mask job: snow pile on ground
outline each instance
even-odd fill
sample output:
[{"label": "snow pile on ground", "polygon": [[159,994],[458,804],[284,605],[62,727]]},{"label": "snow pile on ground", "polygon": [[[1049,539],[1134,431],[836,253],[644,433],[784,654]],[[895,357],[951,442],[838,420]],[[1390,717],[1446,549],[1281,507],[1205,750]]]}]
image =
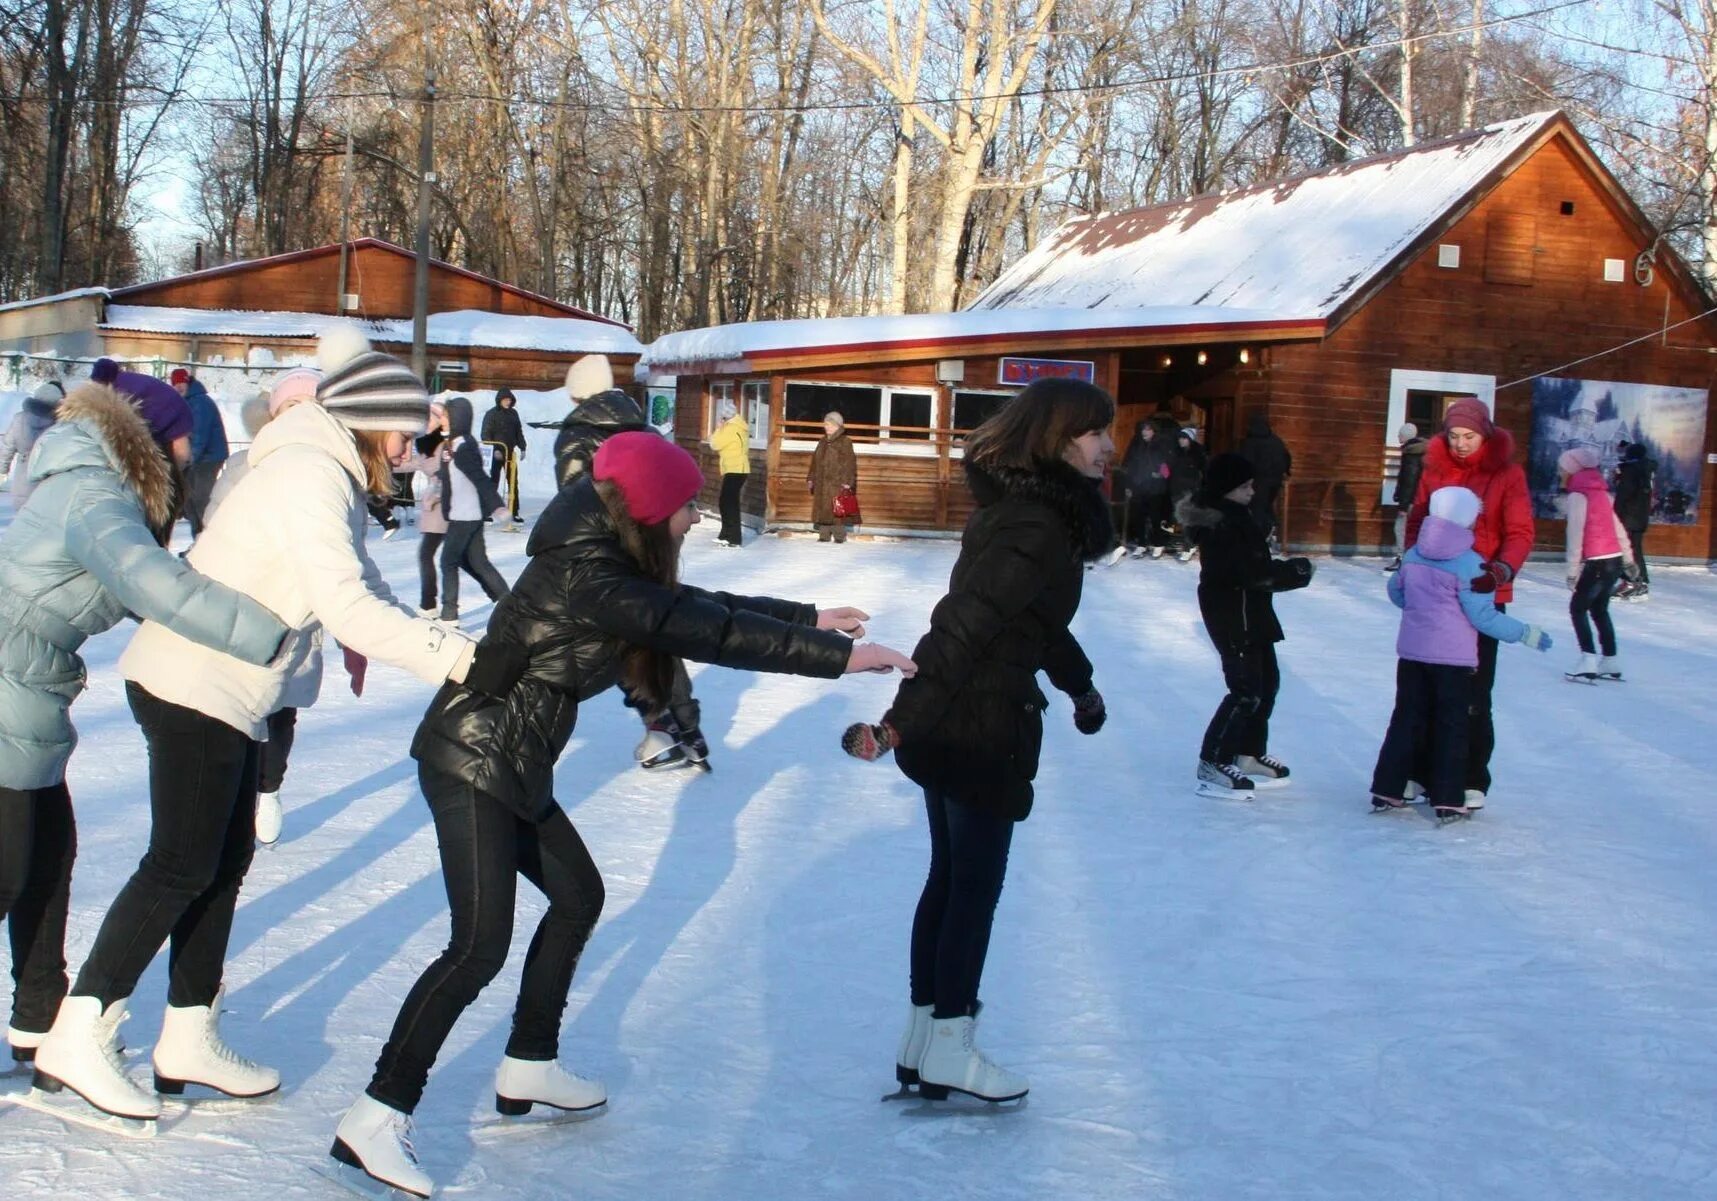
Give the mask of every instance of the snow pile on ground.
[{"label": "snow pile on ground", "polygon": [[[1036,812],[1018,831],[986,975],[982,1043],[1034,1086],[1021,1109],[886,1100],[906,1002],[906,936],[927,856],[920,796],[890,765],[859,765],[837,749],[843,725],[882,714],[894,685],[873,676],[832,682],[698,670],[714,775],[646,776],[631,764],[638,724],[611,694],[588,703],[556,788],[605,873],[609,905],[581,966],[564,1024],[563,1059],[608,1083],[609,1112],[559,1129],[496,1132],[489,1081],[503,1048],[521,958],[542,904],[526,886],[510,964],[457,1028],[416,1117],[422,1163],[451,1196],[636,1201],[640,1198],[1150,1198],[1154,1201],[1708,1198],[1717,1160],[1716,820],[1708,784],[1717,648],[1717,579],[1697,569],[1659,569],[1650,605],[1616,607],[1629,683],[1598,688],[1562,682],[1573,655],[1558,564],[1529,566],[1514,610],[1560,639],[1550,655],[1502,648],[1495,792],[1479,819],[1441,830],[1419,813],[1371,816],[1365,788],[1392,699],[1394,618],[1376,561],[1324,562],[1310,589],[1282,597],[1284,683],[1270,748],[1294,767],[1294,785],[1242,804],[1191,795],[1197,739],[1222,688],[1193,600],[1197,565],[1131,561],[1091,574],[1076,630],[1097,665],[1110,723],[1096,738],[1076,735],[1065,698],[1051,697]],[[335,1121],[365,1083],[400,997],[447,937],[434,836],[406,748],[432,689],[380,665],[356,700],[332,663],[322,702],[301,716],[282,843],[256,857],[233,932],[225,1028],[238,1048],[283,1069],[284,1091],[268,1102],[209,1106],[151,1143],[120,1143],[35,1113],[0,1107],[0,1175],[8,1198],[331,1198],[343,1195],[309,1168],[326,1156]],[[943,542],[828,544],[771,537],[725,552],[706,522],[688,540],[685,577],[699,585],[866,606],[877,637],[910,648],[942,590],[956,548]],[[70,960],[81,963],[100,916],[141,853],[149,823],[144,750],[114,669],[126,629],[92,641],[71,783],[81,823]],[[158,1031],[166,984],[159,959],[131,1001],[125,1037],[139,1075]],[[415,547],[410,531],[371,549],[400,594],[415,598]],[[523,536],[489,535],[492,556],[510,578],[522,568]]]}]

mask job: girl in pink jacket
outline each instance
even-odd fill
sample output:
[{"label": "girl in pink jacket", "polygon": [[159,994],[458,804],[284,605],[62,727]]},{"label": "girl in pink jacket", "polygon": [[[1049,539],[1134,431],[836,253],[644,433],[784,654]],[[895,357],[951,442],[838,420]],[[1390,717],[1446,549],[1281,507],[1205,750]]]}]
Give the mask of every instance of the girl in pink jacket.
[{"label": "girl in pink jacket", "polygon": [[[1557,461],[1566,494],[1566,579],[1571,590],[1570,615],[1582,655],[1576,667],[1564,675],[1569,681],[1595,684],[1600,680],[1622,680],[1614,628],[1609,613],[1609,602],[1634,555],[1629,538],[1614,511],[1613,501],[1599,467],[1599,454],[1591,447],[1578,447],[1565,451]],[[1597,628],[1597,644],[1595,648],[1592,626]]]}]

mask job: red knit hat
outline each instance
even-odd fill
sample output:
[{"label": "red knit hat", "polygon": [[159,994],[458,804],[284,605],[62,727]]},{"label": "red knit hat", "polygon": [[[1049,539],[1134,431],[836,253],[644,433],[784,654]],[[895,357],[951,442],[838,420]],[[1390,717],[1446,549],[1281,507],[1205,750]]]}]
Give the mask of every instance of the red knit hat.
[{"label": "red knit hat", "polygon": [[183,368],[176,368],[171,372],[169,382],[176,386],[183,383],[188,384],[191,378],[189,372]]},{"label": "red knit hat", "polygon": [[629,431],[612,435],[597,449],[593,464],[593,476],[598,481],[613,480],[620,490],[629,514],[641,524],[654,525],[665,521],[697,494],[703,482],[701,469],[691,455],[676,444],[653,432]]},{"label": "red knit hat", "polygon": [[1442,429],[1446,433],[1458,428],[1473,431],[1485,438],[1493,436],[1496,430],[1489,411],[1483,403],[1476,398],[1468,397],[1454,402],[1446,410]]}]

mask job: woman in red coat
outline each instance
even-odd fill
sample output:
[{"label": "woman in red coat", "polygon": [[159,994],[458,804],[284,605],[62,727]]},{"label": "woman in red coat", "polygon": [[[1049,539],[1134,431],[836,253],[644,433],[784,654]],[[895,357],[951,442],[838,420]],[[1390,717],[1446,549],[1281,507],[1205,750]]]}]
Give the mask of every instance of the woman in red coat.
[{"label": "woman in red coat", "polygon": [[[1423,473],[1406,523],[1405,548],[1414,545],[1432,493],[1445,486],[1465,487],[1479,496],[1483,507],[1474,528],[1474,548],[1486,561],[1485,574],[1473,582],[1476,591],[1493,592],[1500,611],[1512,600],[1512,582],[1530,554],[1534,541],[1534,523],[1525,472],[1513,459],[1514,441],[1509,432],[1494,425],[1486,405],[1472,397],[1451,403],[1445,415],[1442,431],[1427,447]],[[1481,634],[1479,640],[1479,661],[1471,701],[1465,802],[1469,808],[1482,808],[1491,783],[1489,763],[1495,742],[1491,698],[1495,677],[1498,643]]]}]

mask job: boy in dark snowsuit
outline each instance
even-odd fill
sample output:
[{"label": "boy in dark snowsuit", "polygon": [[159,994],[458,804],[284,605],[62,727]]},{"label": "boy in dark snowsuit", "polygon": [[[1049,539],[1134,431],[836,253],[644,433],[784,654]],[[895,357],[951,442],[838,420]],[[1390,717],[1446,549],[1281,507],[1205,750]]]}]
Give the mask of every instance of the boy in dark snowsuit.
[{"label": "boy in dark snowsuit", "polygon": [[1628,535],[1637,565],[1638,580],[1625,582],[1616,594],[1626,600],[1644,600],[1649,592],[1649,574],[1643,548],[1651,513],[1656,461],[1648,457],[1644,444],[1635,442],[1627,445],[1615,474],[1613,504],[1615,513]]},{"label": "boy in dark snowsuit", "polygon": [[1274,645],[1284,637],[1273,610],[1273,594],[1303,587],[1312,579],[1313,565],[1306,558],[1273,559],[1264,532],[1251,514],[1254,470],[1248,459],[1228,452],[1209,461],[1199,488],[1177,505],[1176,518],[1201,554],[1199,605],[1205,627],[1219,653],[1228,690],[1206,730],[1200,753],[1197,788],[1201,795],[1248,798],[1255,787],[1286,784],[1289,768],[1267,754],[1268,726],[1280,680]]}]

